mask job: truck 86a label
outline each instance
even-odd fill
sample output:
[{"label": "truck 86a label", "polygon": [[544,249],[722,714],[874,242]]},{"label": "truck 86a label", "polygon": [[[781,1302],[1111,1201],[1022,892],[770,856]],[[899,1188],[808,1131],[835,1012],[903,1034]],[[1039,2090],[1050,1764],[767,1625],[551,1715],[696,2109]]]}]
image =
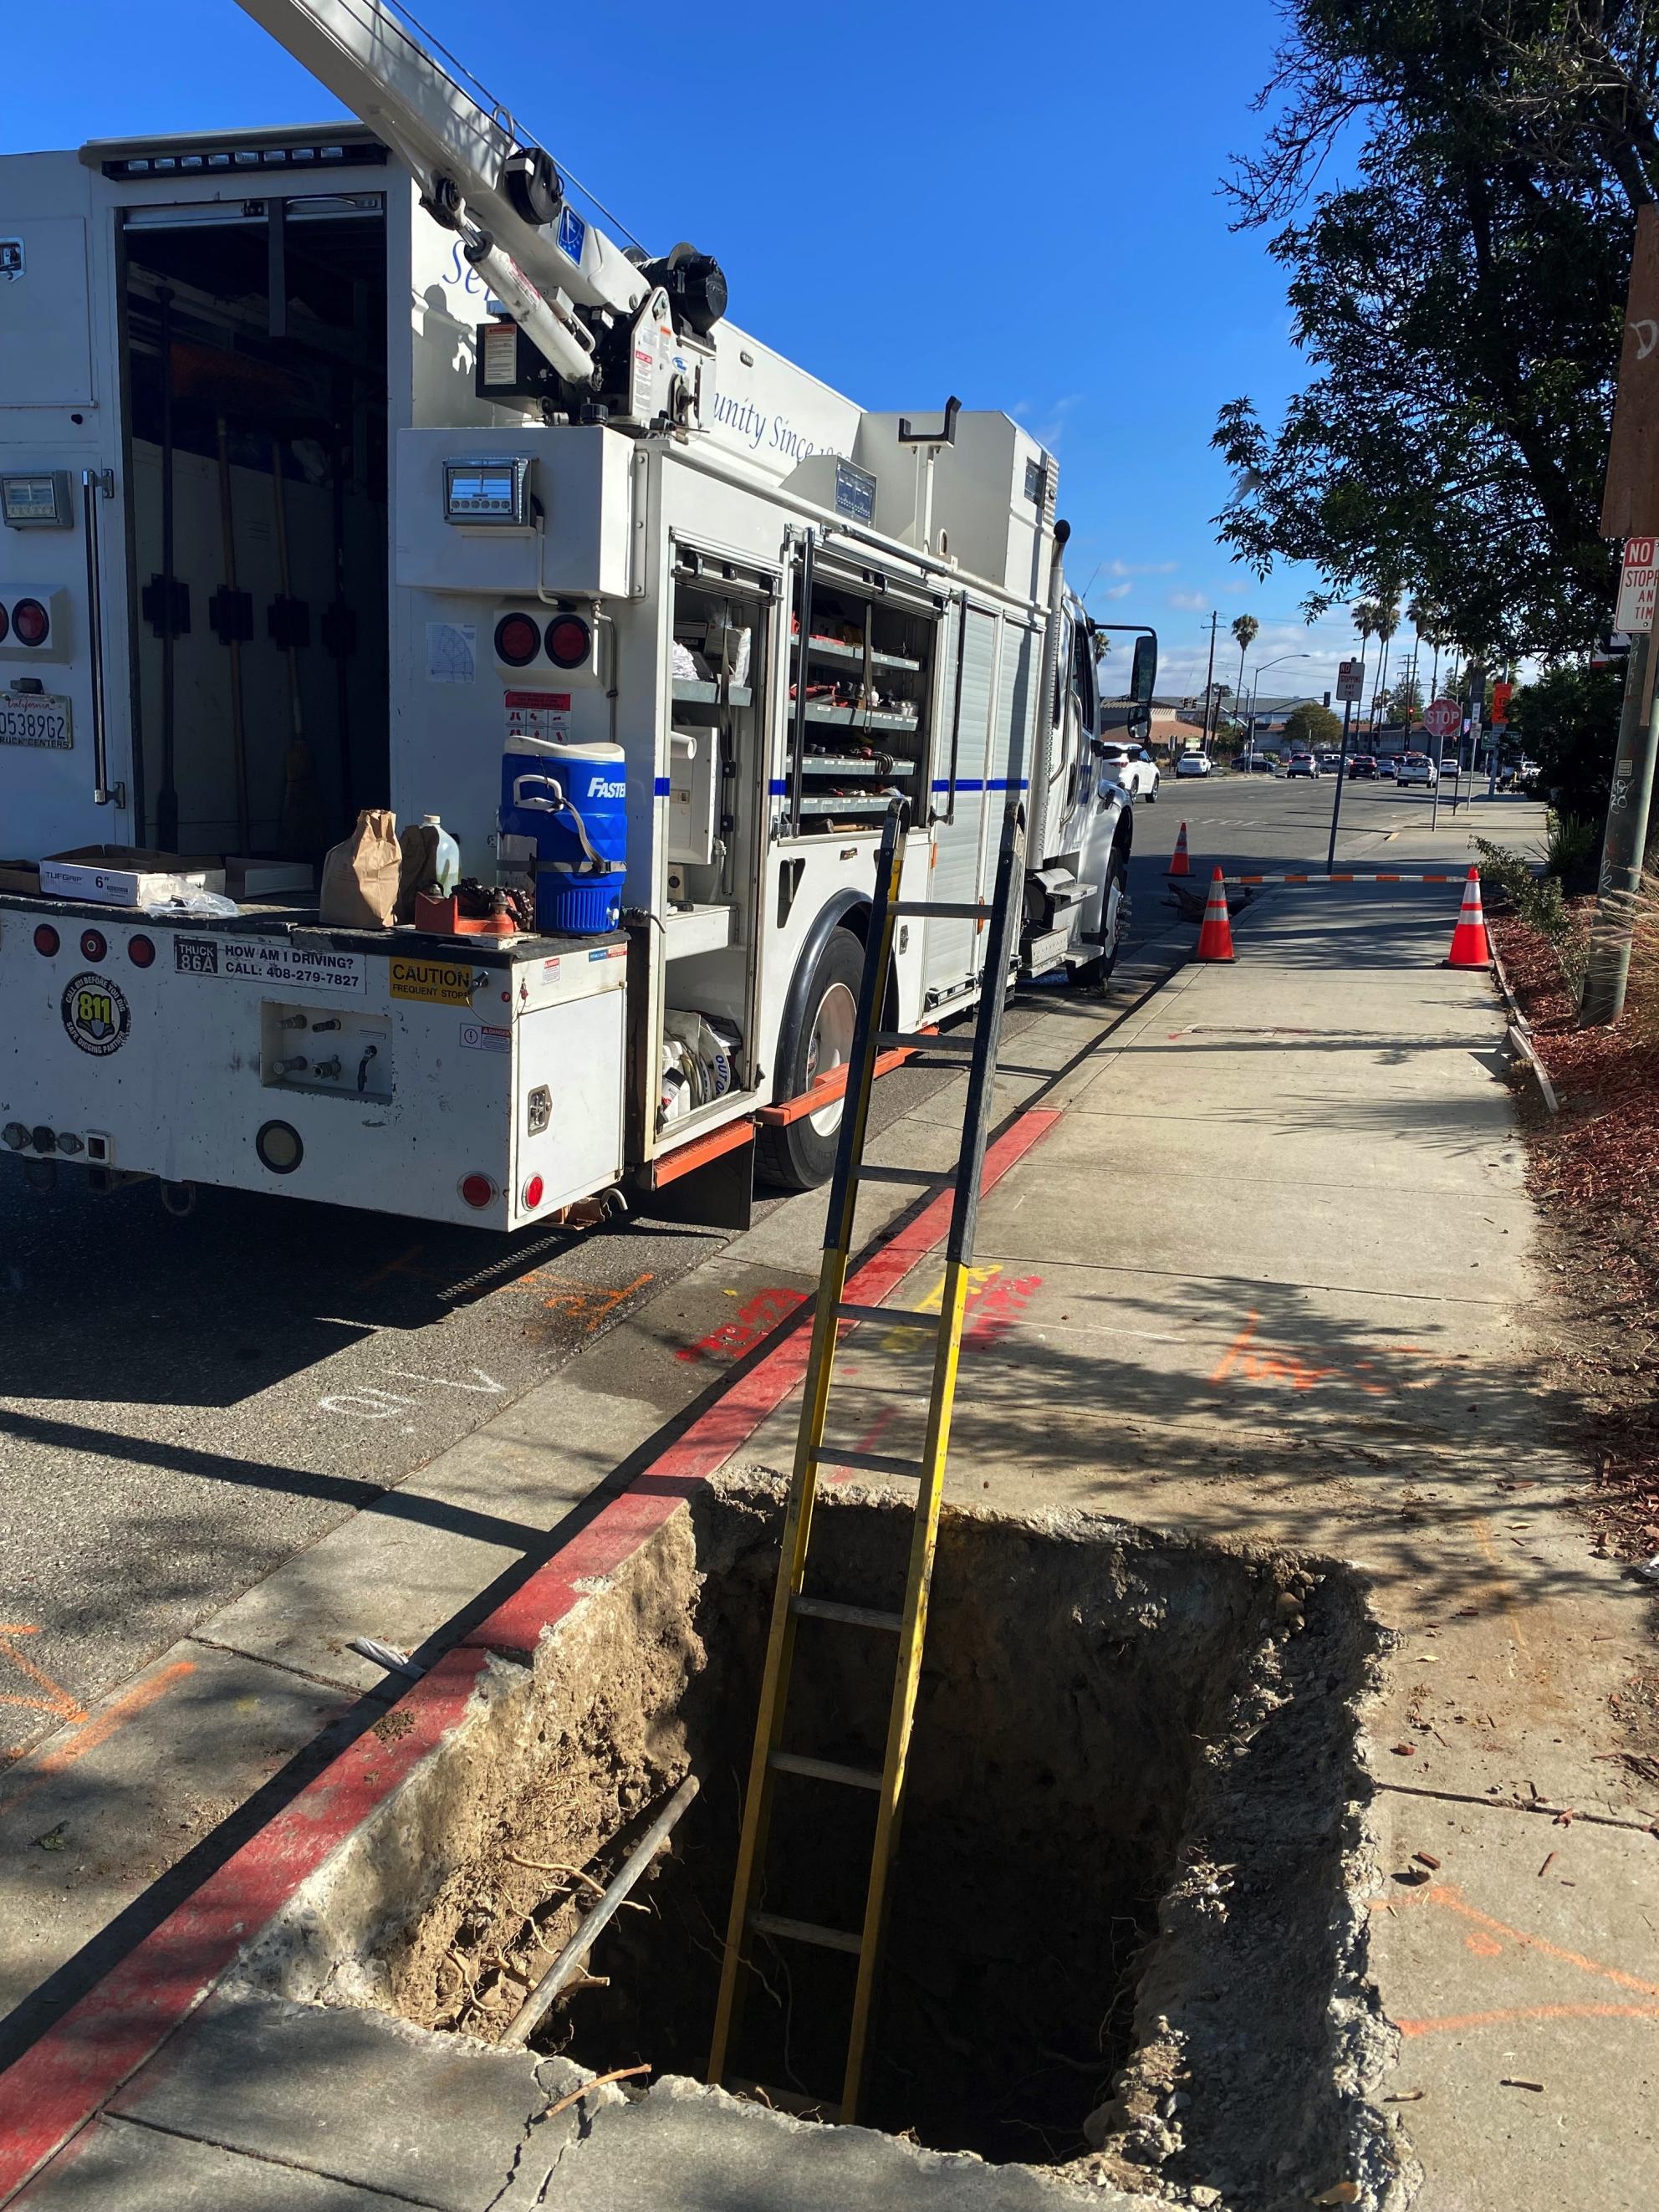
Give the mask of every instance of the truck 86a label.
[{"label": "truck 86a label", "polygon": [[181,975],[203,975],[263,985],[277,985],[338,993],[359,993],[364,989],[366,963],[362,955],[296,947],[283,940],[242,939],[216,935],[195,938],[181,934],[174,939],[175,971]]}]

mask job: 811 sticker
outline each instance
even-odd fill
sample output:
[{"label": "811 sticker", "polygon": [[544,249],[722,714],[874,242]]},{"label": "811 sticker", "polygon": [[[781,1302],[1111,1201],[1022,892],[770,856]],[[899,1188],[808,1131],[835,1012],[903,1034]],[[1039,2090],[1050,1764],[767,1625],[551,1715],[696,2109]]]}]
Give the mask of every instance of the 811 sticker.
[{"label": "811 sticker", "polygon": [[131,1009],[125,997],[112,980],[88,970],[71,979],[61,1000],[62,1018],[70,1039],[80,1050],[94,1056],[106,1056],[118,1049],[125,1041],[131,1027]]}]

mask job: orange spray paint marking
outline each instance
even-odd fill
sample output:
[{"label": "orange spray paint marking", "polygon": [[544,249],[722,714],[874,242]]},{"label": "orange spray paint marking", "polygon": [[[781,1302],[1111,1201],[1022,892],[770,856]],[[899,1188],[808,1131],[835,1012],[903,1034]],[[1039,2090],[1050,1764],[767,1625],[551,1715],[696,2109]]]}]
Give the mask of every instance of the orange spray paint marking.
[{"label": "orange spray paint marking", "polygon": [[23,1674],[37,1684],[46,1694],[41,1698],[13,1693],[0,1693],[0,1703],[46,1712],[76,1726],[87,1720],[87,1709],[9,1641],[14,1637],[39,1633],[38,1624],[0,1625],[0,1651],[11,1660]]},{"label": "orange spray paint marking", "polygon": [[27,1779],[8,1796],[0,1799],[0,1816],[11,1810],[45,1784],[64,1771],[118,1732],[124,1725],[161,1698],[177,1681],[196,1671],[196,1662],[179,1661],[139,1684],[80,1725],[68,1742],[36,1762]]}]

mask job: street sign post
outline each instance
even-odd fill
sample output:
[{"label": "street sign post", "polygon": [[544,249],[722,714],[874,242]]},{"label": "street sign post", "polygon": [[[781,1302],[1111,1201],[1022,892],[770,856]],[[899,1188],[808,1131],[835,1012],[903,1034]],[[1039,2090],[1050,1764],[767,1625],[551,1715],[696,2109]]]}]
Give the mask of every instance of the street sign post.
[{"label": "street sign post", "polygon": [[1434,738],[1443,739],[1461,732],[1462,718],[1461,708],[1455,701],[1443,696],[1431,702],[1423,715],[1424,726]]},{"label": "street sign post", "polygon": [[1656,538],[1652,536],[1632,536],[1626,540],[1615,621],[1617,629],[1632,633],[1651,631],[1654,626],[1656,592],[1659,587],[1659,569],[1656,568]]},{"label": "street sign post", "polygon": [[1362,660],[1345,659],[1340,664],[1336,691],[1337,697],[1346,702],[1363,698],[1364,665]]}]

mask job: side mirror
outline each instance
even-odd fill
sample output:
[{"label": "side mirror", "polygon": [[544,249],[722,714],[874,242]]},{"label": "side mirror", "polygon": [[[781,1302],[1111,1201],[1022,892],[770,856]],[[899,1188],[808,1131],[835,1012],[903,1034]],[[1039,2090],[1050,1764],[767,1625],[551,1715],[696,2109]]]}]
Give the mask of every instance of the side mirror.
[{"label": "side mirror", "polygon": [[1158,641],[1155,633],[1145,632],[1136,638],[1133,652],[1130,686],[1130,694],[1133,704],[1129,720],[1129,728],[1144,741],[1151,733],[1153,695],[1156,688],[1158,661]]}]

